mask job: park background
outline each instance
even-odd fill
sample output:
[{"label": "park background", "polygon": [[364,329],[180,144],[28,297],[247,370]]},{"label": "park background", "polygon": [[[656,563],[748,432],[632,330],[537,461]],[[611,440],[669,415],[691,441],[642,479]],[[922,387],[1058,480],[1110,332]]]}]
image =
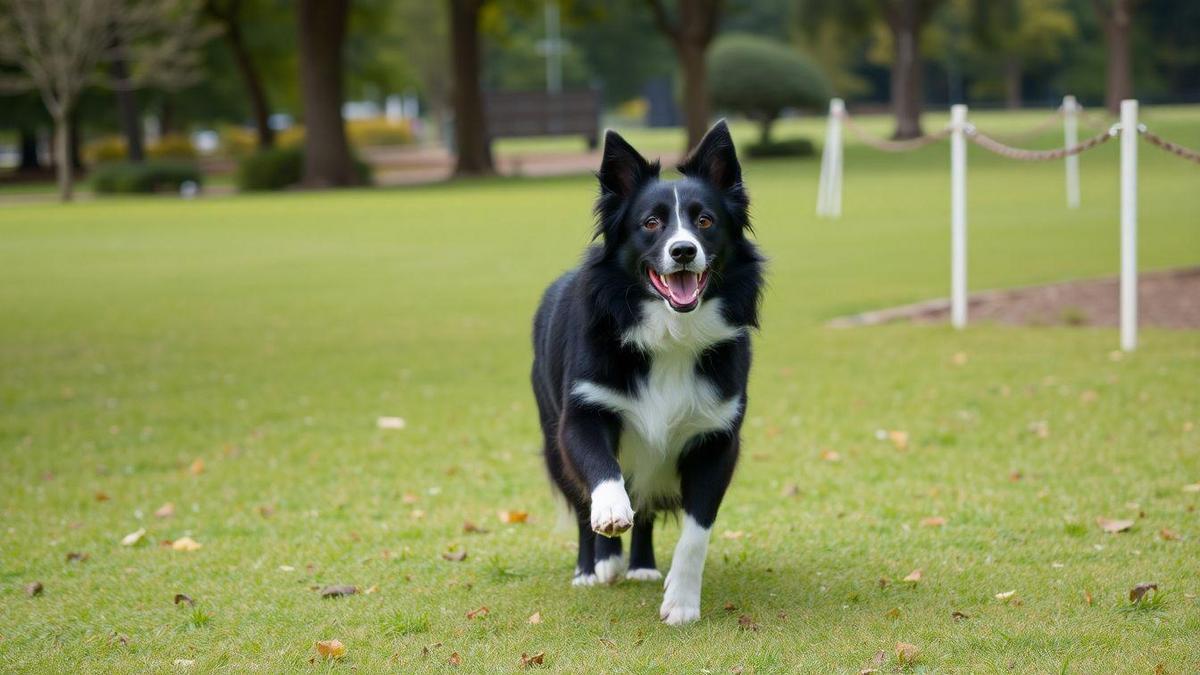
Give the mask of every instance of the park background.
[{"label": "park background", "polygon": [[[1139,348],[1121,352],[1111,318],[1115,289],[1094,303],[1074,294],[1031,319],[1014,310],[956,332],[937,319],[831,329],[838,318],[948,295],[951,165],[946,141],[886,154],[877,140],[919,140],[946,128],[950,103],[969,103],[975,127],[1027,149],[1062,147],[1062,96],[1079,98],[1088,135],[1109,128],[1121,99],[1138,98],[1147,130],[1194,149],[1200,136],[1200,5],[1182,0],[934,0],[601,2],[341,0],[0,0],[0,538],[0,663],[17,672],[504,670],[778,672],[1193,672],[1199,668],[1200,341],[1195,268],[1200,257],[1200,169],[1185,158],[1139,144],[1139,266],[1182,282],[1144,300]],[[752,198],[757,240],[771,260],[740,468],[713,535],[699,624],[676,630],[658,624],[655,585],[569,589],[573,537],[560,528],[539,455],[536,416],[528,389],[529,321],[540,291],[590,243],[597,131],[610,126],[669,167],[719,115],[731,118]],[[1012,289],[1078,280],[1100,289],[1118,271],[1119,148],[1112,142],[1080,155],[1081,206],[1066,208],[1061,162],[1021,163],[969,147],[970,289]],[[842,218],[814,216],[828,99],[841,96],[868,143],[847,135]],[[563,134],[546,111],[572,95],[594,106]],[[534,107],[498,118],[495,100],[516,92]],[[536,117],[544,126],[514,137],[503,125]],[[664,568],[676,528],[668,523],[657,545]],[[327,656],[316,644],[334,639],[345,652]],[[353,586],[349,597],[322,597],[334,586]]]}]

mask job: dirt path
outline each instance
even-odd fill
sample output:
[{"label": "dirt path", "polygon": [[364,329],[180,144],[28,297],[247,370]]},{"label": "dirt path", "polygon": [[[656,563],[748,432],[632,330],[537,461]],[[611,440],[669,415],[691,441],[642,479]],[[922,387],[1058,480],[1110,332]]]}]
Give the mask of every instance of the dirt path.
[{"label": "dirt path", "polygon": [[[1038,325],[1117,326],[1119,317],[1119,280],[1114,277],[987,292],[971,295],[968,301],[968,314],[972,322],[989,322],[1010,325]],[[1140,325],[1174,329],[1200,329],[1200,267],[1143,273],[1138,280],[1138,319]],[[829,325],[835,327],[871,325],[899,321],[918,323],[941,323],[949,321],[949,299],[938,299],[834,319]]]}]

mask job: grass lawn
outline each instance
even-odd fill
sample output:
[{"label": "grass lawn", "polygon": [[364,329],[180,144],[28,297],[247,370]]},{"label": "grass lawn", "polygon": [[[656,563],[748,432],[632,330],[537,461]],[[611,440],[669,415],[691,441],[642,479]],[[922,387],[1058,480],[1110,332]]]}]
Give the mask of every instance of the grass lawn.
[{"label": "grass lawn", "polygon": [[[561,528],[540,462],[535,412],[527,381],[529,320],[540,291],[588,243],[593,182],[586,178],[488,181],[405,189],[172,201],[133,199],[4,207],[0,215],[0,661],[7,672],[438,671],[457,653],[465,671],[518,671],[521,654],[543,652],[546,669],[571,672],[857,671],[882,649],[885,671],[897,669],[896,642],[920,648],[912,671],[947,672],[1195,672],[1200,669],[1200,493],[1183,489],[1200,481],[1200,333],[1146,329],[1138,352],[1115,359],[1116,331],[1098,329],[908,326],[833,331],[822,324],[838,314],[944,295],[948,286],[948,153],[944,144],[904,156],[881,155],[852,144],[846,158],[846,216],[836,223],[813,218],[818,161],[769,161],[747,165],[759,241],[772,260],[739,471],[714,531],[699,623],[676,630],[659,624],[656,584],[572,589],[573,534]],[[1116,273],[1118,267],[1116,142],[1082,157],[1083,209],[1065,210],[1060,164],[1017,164],[970,149],[970,281],[974,290]],[[1140,263],[1153,269],[1200,263],[1200,168],[1142,144]],[[1154,130],[1192,146],[1200,146],[1200,109],[1147,112]],[[377,592],[323,601],[313,587],[348,583]],[[1139,582],[1158,582],[1158,598],[1131,610],[1126,594]],[[315,640],[343,641],[344,659],[312,662]],[[665,570],[678,527],[660,527],[658,557]],[[1041,118],[1033,112],[1015,120],[998,114],[975,118],[1017,128]],[[1127,532],[1106,535],[1096,517],[1135,520]],[[204,546],[188,553],[159,545],[187,535]],[[529,511],[525,524],[500,523],[501,509]],[[378,430],[379,416],[402,416],[403,430]],[[877,430],[904,431],[907,447],[876,437]],[[119,543],[140,527],[147,531],[140,546]],[[195,608],[172,603],[177,592],[195,599]],[[22,589],[36,580],[45,586],[37,598]],[[450,549],[468,554],[460,563],[442,559]],[[170,501],[173,518],[152,515]],[[487,531],[466,534],[464,520]]]}]

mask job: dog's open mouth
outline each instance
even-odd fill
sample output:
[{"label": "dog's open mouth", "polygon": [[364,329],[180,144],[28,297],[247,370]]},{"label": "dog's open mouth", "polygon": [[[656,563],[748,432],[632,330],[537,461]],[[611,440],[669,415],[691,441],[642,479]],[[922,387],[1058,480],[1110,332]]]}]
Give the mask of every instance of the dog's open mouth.
[{"label": "dog's open mouth", "polygon": [[654,288],[669,304],[674,310],[684,312],[690,311],[698,305],[700,297],[708,281],[708,271],[700,273],[684,270],[666,274],[660,274],[651,267],[647,267],[648,275]]}]

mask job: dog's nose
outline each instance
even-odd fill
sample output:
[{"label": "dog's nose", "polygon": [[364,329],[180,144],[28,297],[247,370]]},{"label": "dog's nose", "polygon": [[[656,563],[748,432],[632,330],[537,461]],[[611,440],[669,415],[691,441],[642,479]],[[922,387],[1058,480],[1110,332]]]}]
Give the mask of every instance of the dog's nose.
[{"label": "dog's nose", "polygon": [[697,250],[694,243],[683,241],[674,243],[670,248],[669,253],[673,260],[680,263],[690,263],[696,256]]}]

